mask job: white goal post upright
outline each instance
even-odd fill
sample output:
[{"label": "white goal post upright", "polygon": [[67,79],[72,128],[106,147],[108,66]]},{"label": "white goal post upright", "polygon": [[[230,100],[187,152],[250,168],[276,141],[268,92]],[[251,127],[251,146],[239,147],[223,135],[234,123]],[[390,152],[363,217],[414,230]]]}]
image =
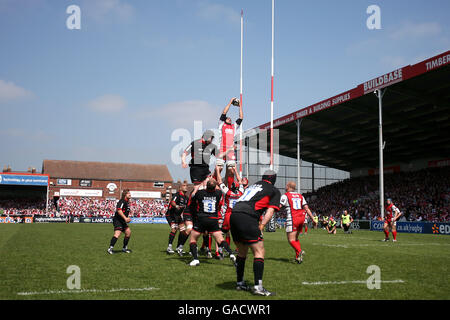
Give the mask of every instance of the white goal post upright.
[{"label": "white goal post upright", "polygon": [[[241,42],[240,63],[240,102],[242,109],[243,107],[243,9],[241,9]],[[240,150],[239,155],[240,165],[239,172],[241,179],[242,177],[243,167],[242,162],[243,164],[243,155],[242,146],[243,132],[242,123],[240,126],[240,145],[239,150]]]},{"label": "white goal post upright", "polygon": [[270,127],[270,134],[271,138],[270,147],[270,169],[273,170],[273,116],[274,94],[274,0],[272,0],[272,47],[271,68],[271,108],[270,112],[271,116]]},{"label": "white goal post upright", "polygon": [[382,218],[384,219],[384,170],[383,151],[384,147],[382,127],[383,126],[382,117],[382,99],[384,95],[386,89],[379,89],[374,93],[377,95],[379,102],[379,182],[380,204],[380,213]]}]

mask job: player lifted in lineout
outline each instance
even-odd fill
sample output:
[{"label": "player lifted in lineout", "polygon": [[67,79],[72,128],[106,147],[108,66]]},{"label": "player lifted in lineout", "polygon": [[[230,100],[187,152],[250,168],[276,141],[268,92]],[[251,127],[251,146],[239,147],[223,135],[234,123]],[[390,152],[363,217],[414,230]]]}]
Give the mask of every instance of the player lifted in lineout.
[{"label": "player lifted in lineout", "polygon": [[299,235],[302,231],[305,220],[306,213],[310,216],[312,221],[314,222],[314,218],[304,198],[300,193],[296,193],[296,183],[290,180],[285,187],[286,193],[281,198],[280,203],[282,208],[285,208],[286,212],[286,230],[288,241],[295,251],[296,256],[295,260],[299,265],[303,260],[303,256],[305,252],[301,249],[301,245],[298,239]]},{"label": "player lifted in lineout", "polygon": [[386,202],[387,204],[385,208],[386,212],[384,227],[385,239],[381,241],[389,241],[389,228],[391,229],[393,237],[393,242],[397,242],[397,238],[396,223],[402,214],[398,208],[393,204],[392,199],[388,198]]},{"label": "player lifted in lineout", "polygon": [[[243,120],[243,111],[241,103],[238,98],[232,98],[223,111],[220,117],[219,127],[220,135],[220,152],[225,154],[221,157],[217,157],[216,166],[219,167],[219,174],[221,173],[225,164],[226,167],[225,178],[226,186],[230,188],[234,180],[234,172],[231,168],[236,167],[236,157],[234,145],[234,139],[237,132]],[[239,118],[233,124],[230,117],[226,117],[231,105],[238,106],[239,108]]]}]

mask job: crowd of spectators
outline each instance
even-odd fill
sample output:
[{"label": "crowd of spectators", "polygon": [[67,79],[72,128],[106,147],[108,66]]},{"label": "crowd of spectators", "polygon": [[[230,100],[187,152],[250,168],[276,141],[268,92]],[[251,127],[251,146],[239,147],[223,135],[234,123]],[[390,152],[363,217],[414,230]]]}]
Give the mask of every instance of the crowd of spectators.
[{"label": "crowd of spectators", "polygon": [[[53,200],[49,200],[48,209],[48,213],[46,214],[46,200],[33,199],[0,200],[0,215],[7,216],[24,216],[47,215],[53,217],[60,216],[64,217],[69,215],[79,217],[113,217],[115,213],[117,200],[112,200],[84,197],[62,197],[56,202],[57,208]],[[132,199],[130,202],[130,217],[164,217],[168,206],[165,200],[159,199]]]},{"label": "crowd of spectators", "polygon": [[[66,216],[70,215],[80,217],[105,217],[109,218],[114,216],[116,209],[117,200],[101,199],[86,197],[61,197],[57,202],[58,208],[56,208],[54,202],[49,202],[49,210],[53,215]],[[167,210],[167,202],[161,199],[131,199],[129,204],[130,210],[130,217],[164,217]]]},{"label": "crowd of spectators", "polygon": [[[450,166],[440,168],[431,168],[413,172],[403,172],[384,175],[384,181],[385,199],[390,198],[404,215],[400,221],[410,221],[450,222]],[[376,220],[381,218],[379,204],[379,176],[369,176],[348,179],[320,188],[315,192],[304,195],[308,201],[309,207],[319,216],[330,216],[339,217],[345,208],[356,219]]]},{"label": "crowd of spectators", "polygon": [[0,200],[0,215],[5,216],[29,216],[40,215],[45,214],[46,205],[45,204],[45,200],[39,199],[17,199],[15,200]]}]

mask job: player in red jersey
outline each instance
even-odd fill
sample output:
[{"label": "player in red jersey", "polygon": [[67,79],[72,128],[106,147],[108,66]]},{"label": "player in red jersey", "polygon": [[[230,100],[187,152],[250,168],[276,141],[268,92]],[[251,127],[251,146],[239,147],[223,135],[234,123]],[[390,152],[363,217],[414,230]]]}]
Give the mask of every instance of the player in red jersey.
[{"label": "player in red jersey", "polygon": [[[217,156],[216,164],[219,168],[219,172],[220,174],[226,162],[227,171],[225,175],[226,177],[226,183],[229,188],[234,180],[234,176],[232,173],[231,168],[236,167],[236,157],[234,148],[234,138],[242,122],[243,118],[243,111],[241,103],[238,99],[232,98],[221,114],[219,127],[220,135],[220,152],[225,154],[223,157]],[[239,114],[239,118],[233,124],[231,118],[227,116],[228,110],[232,104],[240,107]]]},{"label": "player in red jersey", "polygon": [[239,175],[235,167],[232,170],[237,179],[237,184],[234,181],[230,189],[223,182],[218,168],[216,166],[216,173],[218,180],[219,186],[223,194],[223,201],[221,209],[221,217],[223,221],[221,225],[221,229],[225,235],[226,242],[230,245],[230,218],[233,208],[237,201],[243,194],[245,190]]},{"label": "player in red jersey", "polygon": [[382,241],[389,241],[389,228],[391,229],[393,237],[393,242],[397,241],[396,221],[399,219],[402,214],[398,208],[393,204],[392,199],[388,198],[386,202],[387,206],[385,207],[386,213],[385,219],[384,226],[385,239]]},{"label": "player in red jersey", "polygon": [[302,263],[304,251],[302,249],[298,237],[302,231],[306,214],[313,220],[313,216],[304,197],[300,193],[296,193],[296,183],[290,180],[285,187],[286,193],[281,198],[280,203],[281,207],[285,208],[287,215],[286,228],[287,238],[289,243],[295,251],[296,255],[295,259],[298,264]]}]

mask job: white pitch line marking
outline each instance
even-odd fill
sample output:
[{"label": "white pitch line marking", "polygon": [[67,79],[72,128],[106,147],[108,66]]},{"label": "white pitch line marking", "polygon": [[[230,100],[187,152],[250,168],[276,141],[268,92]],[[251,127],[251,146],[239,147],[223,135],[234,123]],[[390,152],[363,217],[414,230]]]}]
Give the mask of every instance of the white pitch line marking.
[{"label": "white pitch line marking", "polygon": [[[333,285],[352,284],[367,284],[367,280],[356,280],[354,281],[339,281],[319,282],[302,282],[303,285]],[[401,280],[388,280],[384,281],[383,280],[379,281],[374,281],[377,283],[405,283],[405,281]]]},{"label": "white pitch line marking", "polygon": [[17,295],[44,295],[50,294],[83,293],[110,293],[114,292],[131,291],[144,291],[159,290],[159,288],[149,287],[147,288],[122,288],[106,290],[92,289],[70,290],[49,290],[41,292],[18,292]]}]

